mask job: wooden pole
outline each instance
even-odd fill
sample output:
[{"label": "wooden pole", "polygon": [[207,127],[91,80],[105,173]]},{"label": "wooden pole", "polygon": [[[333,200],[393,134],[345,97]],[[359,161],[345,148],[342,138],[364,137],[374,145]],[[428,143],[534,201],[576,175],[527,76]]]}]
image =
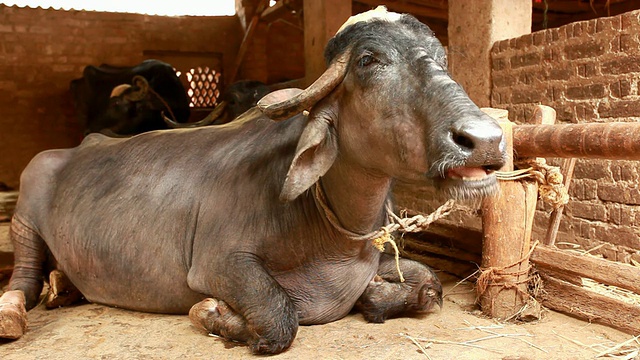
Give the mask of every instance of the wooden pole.
[{"label": "wooden pole", "polygon": [[303,0],[304,32],[305,74],[305,87],[311,84],[324,72],[326,68],[324,56],[324,49],[329,39],[333,37],[342,24],[352,15],[352,2],[341,0]]},{"label": "wooden pole", "polygon": [[523,125],[515,126],[513,130],[514,148],[519,157],[535,157],[598,158],[616,160],[640,160],[640,123],[634,122],[617,122],[615,123],[561,124],[555,125]]},{"label": "wooden pole", "polygon": [[[561,205],[552,211],[546,235],[544,241],[543,240],[544,245],[553,246],[557,237],[558,230],[565,206],[566,205]],[[576,161],[576,158],[570,158],[568,159],[564,159],[561,168],[561,172],[563,176],[563,183],[564,187],[568,190],[571,183]]]},{"label": "wooden pole", "polygon": [[[481,306],[485,314],[498,319],[508,319],[517,314],[527,302],[528,298],[527,284],[529,264],[527,255],[530,249],[531,230],[537,201],[537,184],[530,182],[502,181],[500,185],[500,191],[498,195],[484,199],[482,206],[483,240],[482,263],[483,272],[478,280],[477,288]],[[506,152],[510,155],[501,171],[513,171],[513,141],[512,124],[506,120],[501,123],[506,141]]]},{"label": "wooden pole", "polygon": [[248,26],[244,36],[233,66],[230,74],[228,78],[230,83],[233,83],[236,79],[239,70],[241,66],[254,34],[255,30],[256,29],[262,13],[268,6],[269,0],[260,0],[258,4],[255,12]]}]

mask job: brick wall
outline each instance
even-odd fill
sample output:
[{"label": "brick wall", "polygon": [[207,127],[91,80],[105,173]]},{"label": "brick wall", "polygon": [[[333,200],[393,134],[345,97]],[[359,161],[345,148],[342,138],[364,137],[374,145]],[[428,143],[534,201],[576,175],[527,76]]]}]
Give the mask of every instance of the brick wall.
[{"label": "brick wall", "polygon": [[239,45],[240,26],[236,17],[167,17],[130,14],[75,11],[58,11],[50,9],[9,7],[0,4],[0,112],[0,181],[17,188],[20,173],[29,160],[38,152],[46,149],[75,146],[81,138],[82,131],[75,118],[68,90],[70,81],[81,76],[84,66],[91,64],[133,65],[143,60],[143,50],[161,50],[223,53],[224,61],[232,61]]},{"label": "brick wall", "polygon": [[[46,149],[76,146],[81,139],[82,130],[76,120],[68,90],[70,81],[81,76],[84,66],[106,63],[125,66],[137,64],[146,58],[144,53],[222,53],[224,75],[229,75],[243,36],[243,31],[238,17],[172,17],[132,14],[9,7],[0,3],[0,99],[0,181],[14,188],[18,186],[19,175],[30,159],[37,153]],[[278,67],[277,79],[302,77],[299,73],[300,63],[304,64],[300,31],[280,26],[269,26],[262,24],[258,30],[236,79],[274,80],[270,74],[276,63]],[[288,61],[269,59],[272,54],[288,53]],[[270,42],[266,39],[276,34],[278,41]]]},{"label": "brick wall", "polygon": [[[492,107],[509,109],[511,120],[521,124],[530,118],[534,104],[544,104],[557,109],[557,122],[567,123],[640,121],[640,10],[612,17],[579,22],[495,43],[492,50]],[[570,193],[571,199],[561,226],[558,241],[579,243],[584,250],[603,245],[596,251],[611,259],[630,263],[631,258],[640,262],[640,163],[634,161],[578,160]],[[549,208],[539,204],[534,231],[539,238],[546,230]],[[558,158],[549,160],[558,164]]]}]

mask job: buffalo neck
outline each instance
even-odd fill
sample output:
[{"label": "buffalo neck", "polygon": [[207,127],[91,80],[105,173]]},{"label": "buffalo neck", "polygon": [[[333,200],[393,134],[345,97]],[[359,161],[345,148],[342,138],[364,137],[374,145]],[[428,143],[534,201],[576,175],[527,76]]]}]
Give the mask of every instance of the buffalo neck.
[{"label": "buffalo neck", "polygon": [[347,164],[338,158],[333,165],[325,175],[321,178],[320,182],[330,208],[335,214],[342,227],[357,234],[365,234],[378,229],[383,224],[385,204],[391,184],[391,178],[377,175],[363,168]]}]

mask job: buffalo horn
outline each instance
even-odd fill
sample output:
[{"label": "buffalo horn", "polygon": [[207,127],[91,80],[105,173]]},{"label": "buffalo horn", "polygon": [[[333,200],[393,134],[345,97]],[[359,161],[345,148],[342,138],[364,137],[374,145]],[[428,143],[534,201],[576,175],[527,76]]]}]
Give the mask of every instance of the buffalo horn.
[{"label": "buffalo horn", "polygon": [[135,102],[140,101],[145,98],[149,90],[149,85],[146,79],[139,75],[133,76],[132,83],[133,85],[139,88],[139,90],[130,93],[125,95],[125,98],[130,101]]},{"label": "buffalo horn", "polygon": [[168,126],[172,128],[190,128],[206,126],[211,124],[220,117],[223,113],[226,107],[227,103],[226,101],[221,101],[206,117],[199,121],[191,123],[180,123],[173,120],[164,115],[164,112],[162,112],[163,119]]},{"label": "buffalo horn", "polygon": [[279,92],[288,91],[288,89],[279,90],[266,95],[257,104],[260,109],[265,115],[274,120],[284,120],[304,110],[309,110],[321,99],[327,95],[344,79],[351,51],[349,49],[336,58],[330,65],[328,69],[312,84],[302,92],[293,92],[294,96],[288,97],[286,100],[280,101],[283,95]]},{"label": "buffalo horn", "polygon": [[131,85],[127,84],[122,84],[115,87],[114,87],[110,95],[110,98],[116,97],[121,95],[123,92],[131,87]]}]

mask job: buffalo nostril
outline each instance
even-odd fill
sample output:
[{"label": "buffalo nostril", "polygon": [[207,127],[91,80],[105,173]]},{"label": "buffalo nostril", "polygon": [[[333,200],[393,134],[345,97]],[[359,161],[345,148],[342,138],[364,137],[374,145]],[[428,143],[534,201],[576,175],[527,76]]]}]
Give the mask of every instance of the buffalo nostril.
[{"label": "buffalo nostril", "polygon": [[453,141],[458,145],[464,149],[468,150],[472,150],[476,147],[475,146],[474,142],[468,134],[465,134],[460,132],[456,133],[454,132],[452,136]]}]

